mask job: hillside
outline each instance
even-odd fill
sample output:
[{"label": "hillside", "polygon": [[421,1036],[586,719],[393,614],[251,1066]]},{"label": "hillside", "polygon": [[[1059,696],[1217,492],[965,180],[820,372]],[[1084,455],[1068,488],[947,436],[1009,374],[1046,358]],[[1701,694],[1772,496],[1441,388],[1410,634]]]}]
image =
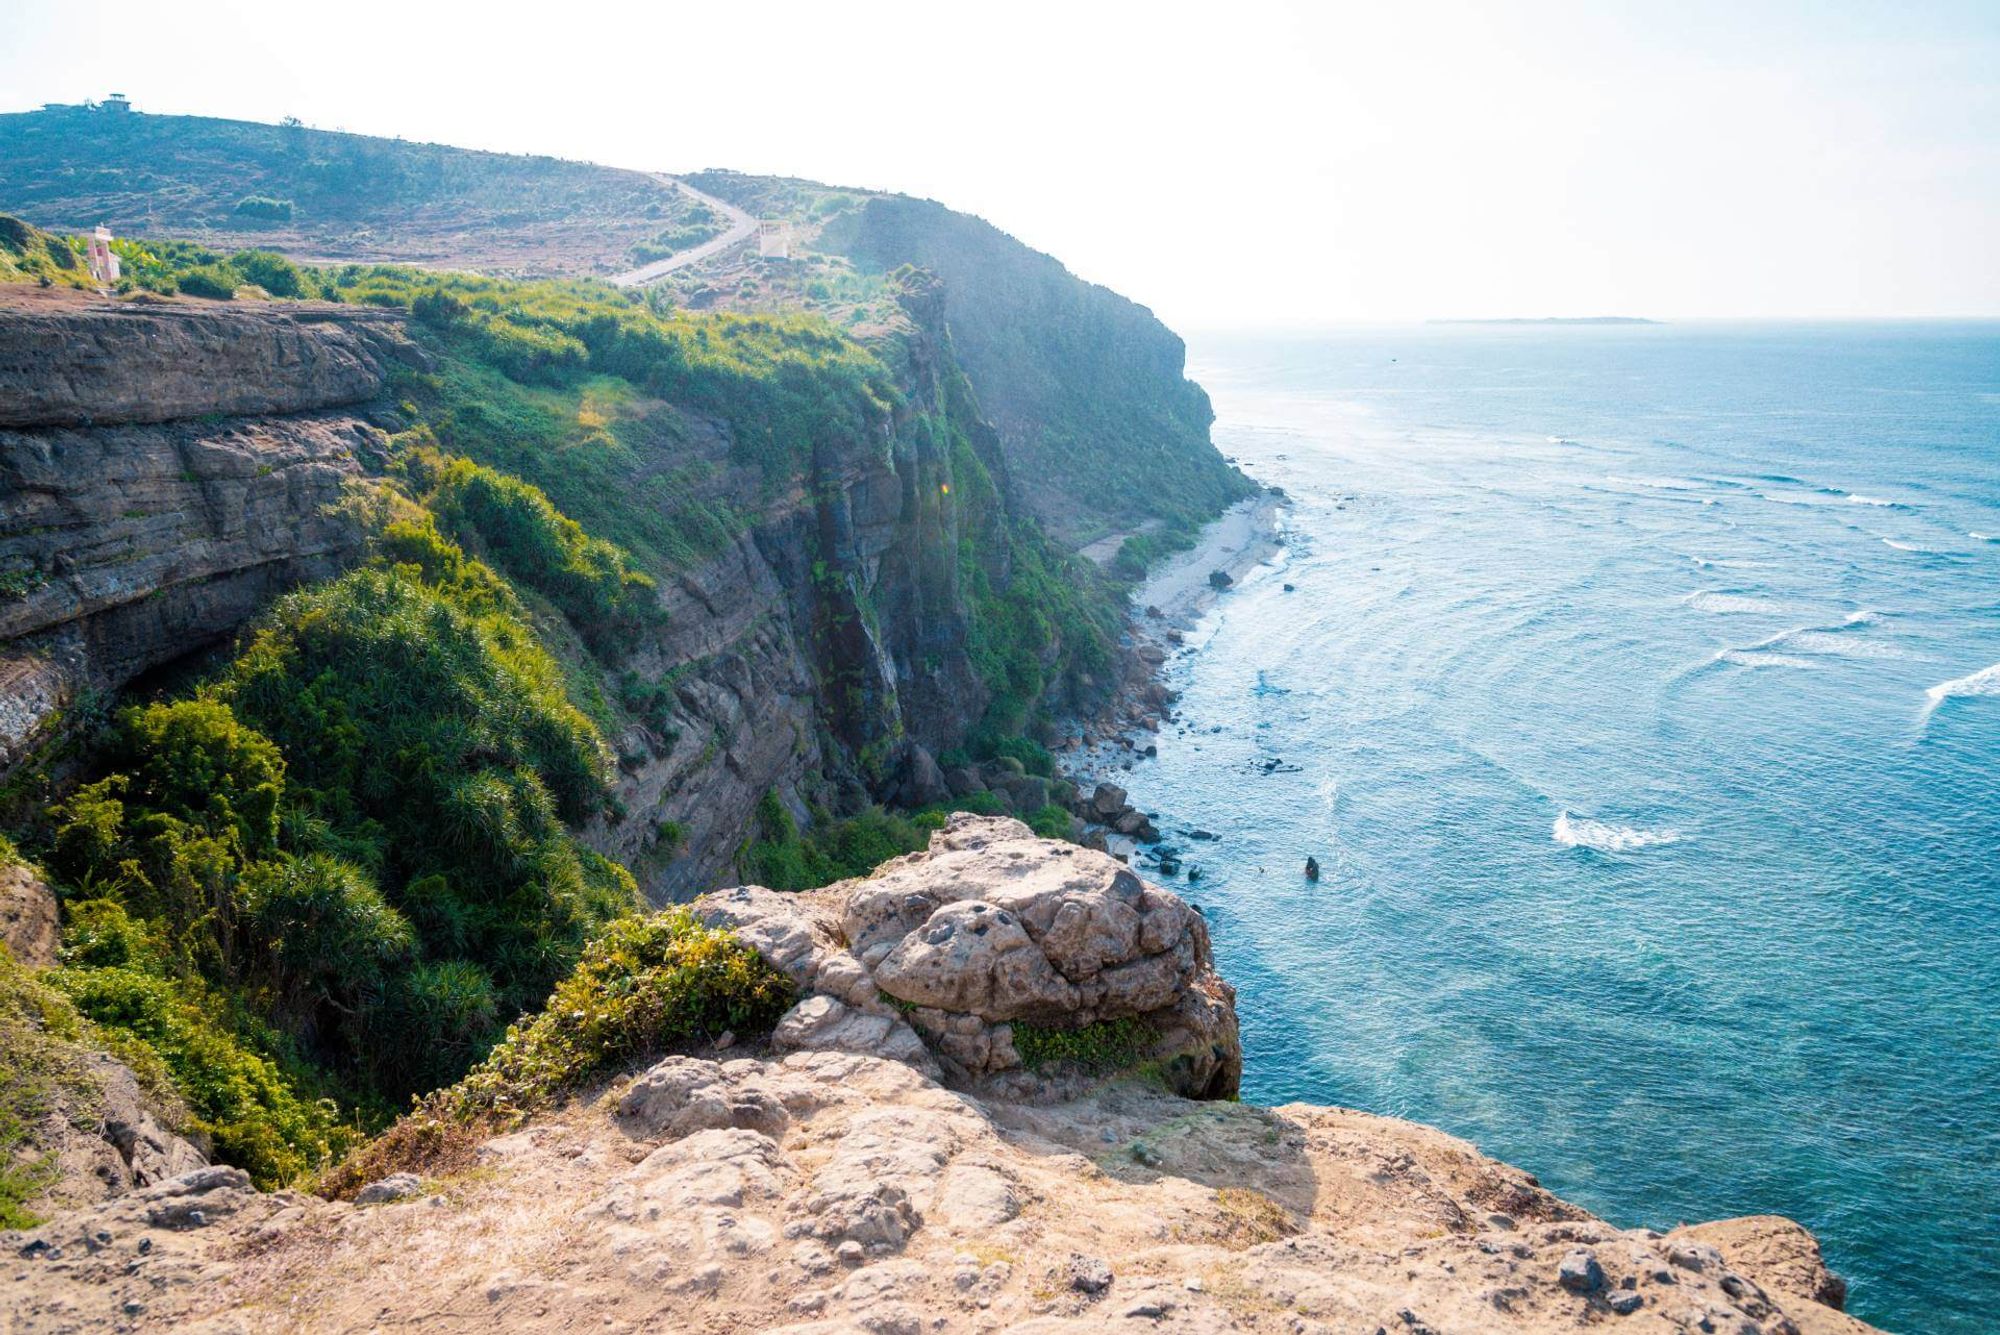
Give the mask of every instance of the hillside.
[{"label": "hillside", "polygon": [[[830,273],[808,272],[801,287],[803,304],[838,314],[846,308],[842,288],[865,286],[907,263],[931,271],[943,281],[945,313],[961,361],[1006,452],[1009,488],[1063,541],[1075,548],[1120,530],[1155,531],[1171,545],[1254,488],[1216,453],[1208,439],[1213,413],[1204,391],[1185,377],[1184,343],[1146,309],[1110,290],[1078,279],[1052,257],[1028,248],[990,224],[924,199],[828,187],[807,181],[712,171],[690,176],[689,183],[760,216],[788,221],[796,254],[834,267]],[[698,298],[732,299],[725,285],[720,295],[698,273],[680,280]],[[751,280],[761,301],[787,289],[779,283],[771,294]]]},{"label": "hillside", "polygon": [[193,240],[224,251],[256,246],[320,261],[396,262],[497,273],[549,276],[611,272],[647,255],[646,247],[708,222],[684,194],[642,173],[549,158],[483,152],[306,128],[217,119],[80,110],[0,115],[0,209],[50,228],[80,232],[101,223],[120,235]]},{"label": "hillside", "polygon": [[[1135,574],[1159,551],[1182,545],[1199,524],[1255,490],[1208,442],[1212,413],[1203,390],[1185,378],[1183,343],[1145,308],[1075,275],[981,220],[905,196],[712,170],[686,177],[693,186],[788,227],[790,258],[759,258],[755,246],[737,248],[669,276],[663,288],[694,309],[811,311],[867,340],[899,319],[892,272],[910,264],[941,278],[945,321],[981,415],[996,431],[996,479],[1020,508],[1072,551],[1121,532],[1148,535],[1133,546],[1124,573]],[[274,250],[305,261],[392,262],[520,276],[608,275],[697,245],[724,230],[714,211],[655,176],[553,159],[489,153],[308,129],[191,117],[76,110],[0,116],[0,209],[52,229],[81,230],[103,222],[121,236],[197,242],[211,251]]]}]

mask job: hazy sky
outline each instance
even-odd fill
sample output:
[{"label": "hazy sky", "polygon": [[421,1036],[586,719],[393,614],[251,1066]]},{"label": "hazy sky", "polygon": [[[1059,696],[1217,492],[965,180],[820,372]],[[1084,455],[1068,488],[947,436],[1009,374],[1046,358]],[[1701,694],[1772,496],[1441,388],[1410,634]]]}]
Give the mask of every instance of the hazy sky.
[{"label": "hazy sky", "polygon": [[669,170],[723,166],[907,191],[974,212],[1188,327],[1484,315],[1820,316],[2000,314],[2000,0],[1959,3],[1401,3],[904,3],[427,3],[0,1],[0,110],[126,91],[141,109],[272,120]]}]

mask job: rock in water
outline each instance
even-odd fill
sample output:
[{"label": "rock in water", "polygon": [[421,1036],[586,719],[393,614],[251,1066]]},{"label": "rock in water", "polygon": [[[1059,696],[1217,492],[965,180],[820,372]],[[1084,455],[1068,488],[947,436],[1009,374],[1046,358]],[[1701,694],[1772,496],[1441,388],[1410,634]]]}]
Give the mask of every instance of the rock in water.
[{"label": "rock in water", "polygon": [[1310,856],[1305,861],[1304,874],[1309,881],[1316,882],[1320,879],[1321,869],[1316,857]]},{"label": "rock in water", "polygon": [[1225,590],[1233,586],[1234,580],[1226,571],[1218,569],[1211,572],[1208,578],[1212,587],[1218,590]]}]

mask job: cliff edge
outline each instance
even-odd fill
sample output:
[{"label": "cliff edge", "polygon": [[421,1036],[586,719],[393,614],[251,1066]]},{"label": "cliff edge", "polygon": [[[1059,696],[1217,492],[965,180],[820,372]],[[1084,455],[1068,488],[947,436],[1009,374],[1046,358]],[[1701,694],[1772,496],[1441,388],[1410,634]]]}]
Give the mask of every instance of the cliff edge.
[{"label": "cliff edge", "polygon": [[734,1035],[650,1063],[478,1145],[465,1169],[433,1178],[394,1174],[339,1202],[290,1191],[258,1194],[237,1169],[204,1167],[1,1240],[0,1290],[19,1331],[349,1329],[422,1324],[554,1329],[836,1332],[1019,1331],[1551,1331],[1607,1323],[1621,1330],[1836,1334],[1870,1329],[1836,1310],[1840,1292],[1806,1231],[1768,1216],[1660,1233],[1610,1226],[1443,1132],[1359,1112],[1295,1105],[1270,1110],[1173,1092],[1230,1093],[1236,1068],[1234,1001],[1209,964],[1198,912],[1099,853],[1036,839],[1013,820],[957,816],[920,852],[812,896],[781,897],[753,887],[703,898],[695,913],[734,929],[802,993],[766,1043]]}]

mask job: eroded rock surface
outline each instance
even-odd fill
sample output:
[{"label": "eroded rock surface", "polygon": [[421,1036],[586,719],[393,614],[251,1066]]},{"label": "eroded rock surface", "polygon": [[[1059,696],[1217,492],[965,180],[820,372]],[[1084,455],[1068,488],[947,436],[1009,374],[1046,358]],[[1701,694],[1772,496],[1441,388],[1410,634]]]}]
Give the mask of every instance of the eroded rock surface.
[{"label": "eroded rock surface", "polygon": [[732,927],[799,987],[804,997],[779,1025],[773,1041],[780,1050],[841,1050],[910,1061],[924,1071],[941,1068],[954,1082],[1018,1097],[1046,1095],[1065,1071],[1027,1071],[1016,1041],[1018,1024],[1065,1033],[1122,1021],[1134,1064],[1145,1063],[1171,1090],[1193,1098],[1229,1097],[1240,1079],[1241,1054],[1231,989],[1215,973],[1204,921],[1175,894],[1145,882],[1109,855],[1038,837],[1017,820],[959,814],[933,836],[928,850],[886,863],[871,876],[801,897],[748,886],[703,897],[693,908],[705,922]]},{"label": "eroded rock surface", "polygon": [[1135,1080],[1049,1104],[1006,1103],[947,1089],[905,1062],[818,1050],[779,1056],[673,1056],[481,1151],[477,1169],[360,1207],[287,1193],[258,1195],[234,1169],[200,1169],[26,1233],[0,1234],[0,1303],[20,1330],[342,1331],[437,1323],[510,1330],[1070,1333],[1125,1329],[1191,1332],[1554,1332],[1593,1326],[1621,1331],[1849,1335],[1869,1328],[1795,1290],[1794,1256],[1739,1243],[1780,1236],[1779,1221],[1729,1221],[1717,1243],[1603,1224],[1457,1139],[1411,1124],[1338,1109],[1189,1102]]}]

